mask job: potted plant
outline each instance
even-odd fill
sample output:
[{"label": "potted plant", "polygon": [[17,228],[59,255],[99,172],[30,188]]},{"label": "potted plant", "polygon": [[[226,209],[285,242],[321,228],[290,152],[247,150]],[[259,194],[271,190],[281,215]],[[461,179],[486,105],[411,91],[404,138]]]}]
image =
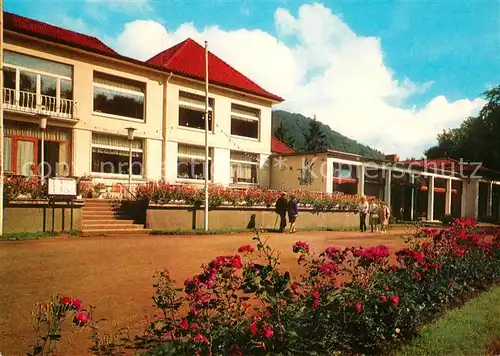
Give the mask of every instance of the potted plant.
[{"label": "potted plant", "polygon": [[95,185],[94,186],[93,188],[94,192],[99,199],[103,199],[103,194],[106,193],[107,189],[106,185],[103,183],[99,183]]}]

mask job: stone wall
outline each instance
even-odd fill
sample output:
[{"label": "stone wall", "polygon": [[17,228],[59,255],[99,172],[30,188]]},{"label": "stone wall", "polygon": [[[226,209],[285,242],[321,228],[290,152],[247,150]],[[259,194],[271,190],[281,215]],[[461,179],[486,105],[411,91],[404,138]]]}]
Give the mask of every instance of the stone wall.
[{"label": "stone wall", "polygon": [[[259,228],[264,228],[271,229],[279,227],[279,222],[273,208],[257,207],[220,207],[209,211],[209,229],[246,229],[254,214],[255,216],[255,226]],[[169,205],[150,204],[146,212],[146,228],[156,230],[175,230],[204,229],[204,212],[203,208],[196,210],[192,207]],[[316,212],[309,208],[300,208],[296,226],[300,228],[329,227],[354,227],[359,225],[359,219],[358,215],[350,211],[334,211]]]},{"label": "stone wall", "polygon": [[4,233],[38,232],[51,231],[53,229],[57,232],[75,230],[79,230],[81,226],[81,211],[82,203],[73,203],[73,223],[71,227],[71,206],[66,203],[56,203],[53,210],[45,201],[38,202],[28,201],[26,202],[12,202],[5,206],[4,211]]}]

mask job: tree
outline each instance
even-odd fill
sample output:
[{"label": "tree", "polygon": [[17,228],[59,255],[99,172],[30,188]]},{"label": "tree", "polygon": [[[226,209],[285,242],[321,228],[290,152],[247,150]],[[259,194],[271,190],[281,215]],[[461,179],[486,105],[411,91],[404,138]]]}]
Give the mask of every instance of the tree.
[{"label": "tree", "polygon": [[273,135],[276,138],[287,145],[287,146],[292,148],[294,145],[294,141],[292,135],[290,135],[287,128],[285,127],[283,122],[281,122],[278,127],[274,130]]},{"label": "tree", "polygon": [[320,122],[316,120],[316,116],[314,116],[313,120],[310,121],[309,126],[309,130],[305,137],[305,151],[310,152],[320,152],[324,151],[327,147],[326,141],[326,137]]},{"label": "tree", "polygon": [[445,131],[437,136],[438,145],[428,149],[425,154],[428,159],[446,157],[467,161],[476,162],[482,162],[483,165],[491,169],[500,170],[500,85],[483,93],[487,101],[485,105],[477,116],[468,118],[457,128]]}]

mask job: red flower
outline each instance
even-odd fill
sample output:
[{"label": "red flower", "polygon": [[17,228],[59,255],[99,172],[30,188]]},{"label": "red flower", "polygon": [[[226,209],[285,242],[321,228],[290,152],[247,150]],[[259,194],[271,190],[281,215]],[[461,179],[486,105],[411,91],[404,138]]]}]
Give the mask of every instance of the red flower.
[{"label": "red flower", "polygon": [[88,321],[88,314],[84,312],[78,312],[74,317],[73,321],[76,325],[81,326],[85,325]]},{"label": "red flower", "polygon": [[201,343],[208,343],[208,340],[204,335],[200,334],[199,334],[194,337],[194,341]]},{"label": "red flower", "polygon": [[390,290],[389,289],[389,287],[387,286],[383,286],[383,290],[386,291]]},{"label": "red flower", "polygon": [[449,283],[449,287],[452,288],[456,287],[455,286],[455,282],[454,281],[450,281]]},{"label": "red flower", "polygon": [[362,305],[361,301],[357,301],[356,303],[356,307],[355,305],[357,313],[361,313],[362,309]]},{"label": "red flower", "polygon": [[265,328],[264,326],[263,333],[265,338],[270,339],[274,334],[274,333],[273,329],[267,326]]},{"label": "red flower", "polygon": [[396,307],[398,306],[400,301],[399,296],[391,296],[390,299],[393,306]]},{"label": "red flower", "polygon": [[252,253],[256,250],[250,245],[243,245],[239,247],[238,252],[241,253]]},{"label": "red flower", "polygon": [[235,344],[231,346],[231,356],[243,356],[243,354],[239,345]]},{"label": "red flower", "polygon": [[180,323],[179,325],[181,329],[186,330],[188,330],[189,325],[188,324],[187,320],[185,319],[183,319]]},{"label": "red flower", "polygon": [[44,310],[46,310],[48,306],[48,304],[44,302],[40,304],[40,308]]},{"label": "red flower", "polygon": [[385,303],[387,301],[387,297],[384,295],[380,295],[379,300],[380,298],[380,301]]},{"label": "red flower", "polygon": [[257,333],[257,328],[256,324],[257,322],[255,319],[250,325],[250,330],[253,336],[255,336]]},{"label": "red flower", "polygon": [[422,277],[420,273],[419,272],[415,272],[414,275],[414,277],[417,281],[421,281]]},{"label": "red flower", "polygon": [[63,305],[71,305],[71,304],[73,300],[73,298],[67,297],[63,297],[60,302]]},{"label": "red flower", "polygon": [[309,243],[305,241],[297,241],[293,246],[293,251],[294,253],[305,252],[307,253],[310,250]]},{"label": "red flower", "polygon": [[81,301],[75,298],[75,299],[72,300],[72,306],[76,308],[77,311],[81,311],[83,305]]}]

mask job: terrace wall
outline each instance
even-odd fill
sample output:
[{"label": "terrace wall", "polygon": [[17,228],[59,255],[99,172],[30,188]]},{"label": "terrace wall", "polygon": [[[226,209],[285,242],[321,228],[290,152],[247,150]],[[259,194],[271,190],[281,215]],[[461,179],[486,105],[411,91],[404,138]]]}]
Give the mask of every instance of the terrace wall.
[{"label": "terrace wall", "polygon": [[[242,207],[222,206],[209,211],[209,229],[243,229],[247,228],[252,216],[255,215],[255,227],[260,228],[271,229],[279,227],[278,215],[274,211],[274,207],[270,208],[260,207]],[[146,211],[146,228],[156,230],[179,230],[200,229],[204,229],[204,212],[203,208],[196,209],[192,207],[176,205],[170,205],[150,204]],[[352,211],[323,211],[319,212],[306,207],[304,208],[299,208],[299,215],[296,225],[299,228],[335,227],[346,227],[351,228],[359,225],[359,216]]]},{"label": "terrace wall", "polygon": [[[73,216],[71,216],[71,206],[66,203],[56,203],[53,210],[46,201],[34,202],[21,202],[9,203],[4,210],[4,233],[40,232],[51,231],[54,226],[54,231],[58,232],[74,230],[79,230],[81,225],[81,211],[82,203],[73,203]],[[73,222],[71,225],[71,219]]]}]

